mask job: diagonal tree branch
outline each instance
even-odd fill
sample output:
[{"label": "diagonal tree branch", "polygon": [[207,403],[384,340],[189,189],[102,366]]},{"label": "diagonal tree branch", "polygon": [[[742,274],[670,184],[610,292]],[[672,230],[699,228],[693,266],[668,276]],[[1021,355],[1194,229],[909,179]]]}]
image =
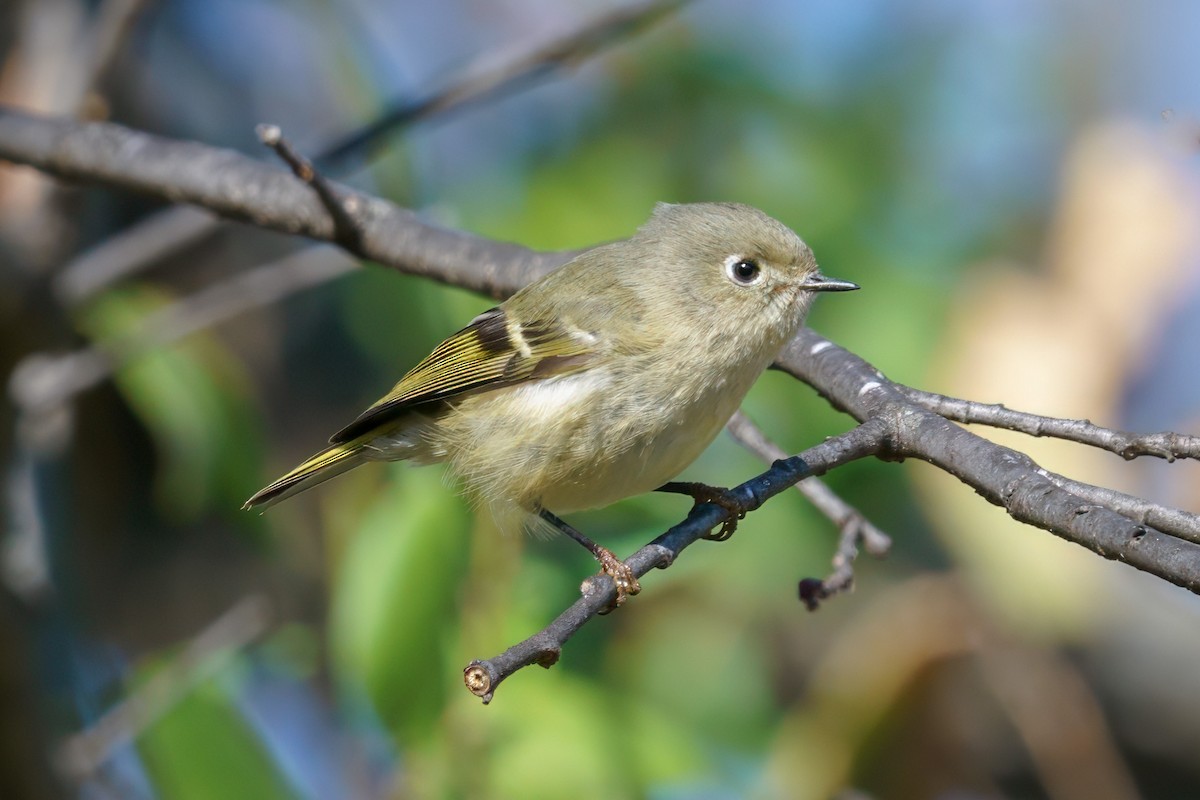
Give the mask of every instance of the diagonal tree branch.
[{"label": "diagonal tree branch", "polygon": [[[876,453],[884,439],[881,420],[873,420],[787,459],[776,461],[769,470],[730,490],[728,496],[738,504],[736,510],[708,503],[695,506],[686,519],[640,549],[625,561],[639,579],[654,568],[667,568],[685,548],[705,537],[712,529],[728,519],[757,509],[768,499],[786,490],[804,478],[823,474],[833,468]],[[591,578],[581,587],[582,597],[543,630],[491,659],[471,662],[464,671],[464,682],[471,692],[489,703],[499,683],[521,668],[534,664],[548,667],[557,662],[562,646],[591,618],[610,609],[616,598],[616,589],[611,578],[602,573]]]},{"label": "diagonal tree branch", "polygon": [[[99,182],[172,201],[200,206],[232,220],[251,223],[259,227],[325,241],[336,241],[337,227],[320,198],[307,185],[285,170],[228,150],[154,136],[109,123],[79,123],[69,120],[44,118],[0,106],[0,159],[28,165],[67,180]],[[407,209],[334,183],[335,190],[355,208],[352,217],[362,233],[359,246],[351,250],[355,255],[401,270],[499,298],[570,259],[576,251],[543,253],[434,226]]]},{"label": "diagonal tree branch", "polygon": [[1043,474],[1054,484],[1086,501],[1112,510],[1136,523],[1151,526],[1176,537],[1200,544],[1200,515],[1154,503],[1122,492],[1073,480],[1059,474],[1043,470]]}]

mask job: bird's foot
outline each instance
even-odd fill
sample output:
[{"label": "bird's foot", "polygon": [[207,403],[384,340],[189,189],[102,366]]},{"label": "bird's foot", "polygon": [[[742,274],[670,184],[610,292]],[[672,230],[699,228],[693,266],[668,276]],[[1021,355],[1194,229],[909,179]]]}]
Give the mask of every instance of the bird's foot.
[{"label": "bird's foot", "polygon": [[739,502],[732,497],[727,489],[696,482],[670,482],[655,490],[665,492],[687,495],[692,498],[695,506],[707,503],[711,503],[727,510],[731,516],[726,518],[716,532],[707,534],[704,538],[715,541],[724,541],[731,537],[736,530],[739,521],[745,517],[746,513]]},{"label": "bird's foot", "polygon": [[628,597],[640,593],[641,588],[634,571],[611,551],[598,545],[594,554],[601,567],[601,573],[610,577],[615,585],[617,594],[614,603],[608,610],[617,608],[624,604]]},{"label": "bird's foot", "polygon": [[[614,603],[605,613],[624,604],[627,598],[640,592],[641,588],[634,571],[611,551],[597,544],[579,531],[547,510],[542,509],[537,512],[542,519],[586,548],[601,565],[601,573],[610,577],[616,588],[616,597]],[[590,579],[581,586],[581,591],[587,594],[590,590]]]}]

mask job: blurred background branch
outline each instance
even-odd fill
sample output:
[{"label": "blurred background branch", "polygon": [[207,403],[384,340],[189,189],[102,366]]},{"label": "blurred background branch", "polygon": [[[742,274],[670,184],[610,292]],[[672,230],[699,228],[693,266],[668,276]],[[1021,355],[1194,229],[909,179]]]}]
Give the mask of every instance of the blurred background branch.
[{"label": "blurred background branch", "polygon": [[[319,171],[336,176],[360,167],[393,135],[411,125],[452,115],[550,77],[558,71],[576,66],[613,44],[619,43],[683,4],[687,0],[656,0],[611,12],[546,45],[504,54],[490,53],[462,70],[461,74],[441,88],[416,99],[395,102],[365,126],[318,150],[315,161]],[[197,244],[216,231],[221,219],[186,207],[173,207],[151,216],[74,259],[57,274],[56,289],[65,302],[76,305],[118,279],[127,279],[167,256]],[[129,7],[126,24],[139,4],[132,0],[113,0],[108,5]]]},{"label": "blurred background branch", "polygon": [[173,661],[140,685],[118,705],[108,710],[87,729],[71,735],[59,747],[56,760],[59,769],[76,781],[84,781],[107,762],[119,748],[129,745],[141,735],[149,725],[159,719],[204,681],[229,664],[230,656],[263,636],[271,625],[272,617],[268,601],[259,595],[243,599],[190,640]]}]

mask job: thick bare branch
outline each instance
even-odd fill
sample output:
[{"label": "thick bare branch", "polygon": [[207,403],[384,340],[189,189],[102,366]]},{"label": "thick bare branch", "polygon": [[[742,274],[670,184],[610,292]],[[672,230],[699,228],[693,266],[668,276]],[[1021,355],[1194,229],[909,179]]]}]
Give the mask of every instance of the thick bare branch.
[{"label": "thick bare branch", "polygon": [[1136,523],[1150,526],[1169,534],[1196,543],[1200,543],[1200,515],[1164,506],[1126,493],[1073,480],[1053,472],[1043,471],[1044,475],[1057,486],[1087,501],[1119,513]]},{"label": "thick bare branch", "polygon": [[[231,151],[191,142],[169,140],[108,123],[85,123],[40,117],[0,107],[0,159],[32,166],[64,179],[105,183],[167,200],[200,205],[224,217],[282,232],[336,242],[337,228],[322,200],[305,184],[286,171]],[[352,251],[355,255],[412,273],[498,297],[568,261],[574,252],[543,253],[437,227],[395,204],[333,184],[344,199],[352,201],[354,222],[362,232],[360,246]]]}]

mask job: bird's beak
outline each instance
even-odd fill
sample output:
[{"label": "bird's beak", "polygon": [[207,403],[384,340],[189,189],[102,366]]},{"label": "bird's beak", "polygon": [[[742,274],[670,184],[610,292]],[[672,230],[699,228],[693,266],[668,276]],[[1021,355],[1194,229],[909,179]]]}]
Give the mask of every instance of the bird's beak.
[{"label": "bird's beak", "polygon": [[848,291],[857,290],[861,287],[852,282],[829,278],[819,273],[816,273],[807,278],[802,284],[802,288],[808,291],[816,292],[827,291]]}]

